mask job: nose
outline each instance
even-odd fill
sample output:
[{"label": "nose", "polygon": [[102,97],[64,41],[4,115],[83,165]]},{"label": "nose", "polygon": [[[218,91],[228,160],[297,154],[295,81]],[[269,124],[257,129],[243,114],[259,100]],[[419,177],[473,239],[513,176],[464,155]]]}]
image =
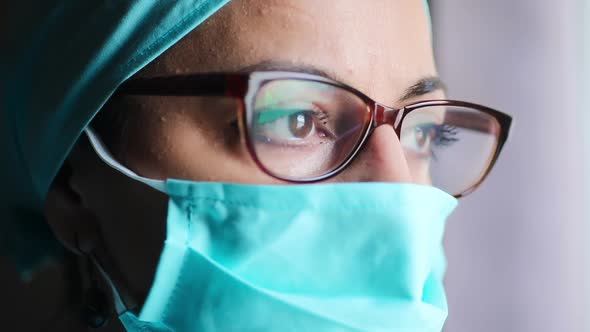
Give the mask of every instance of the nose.
[{"label": "nose", "polygon": [[392,126],[387,124],[377,126],[361,150],[352,162],[338,177],[338,181],[357,182],[394,182],[407,183],[412,182],[411,174],[399,140]]}]

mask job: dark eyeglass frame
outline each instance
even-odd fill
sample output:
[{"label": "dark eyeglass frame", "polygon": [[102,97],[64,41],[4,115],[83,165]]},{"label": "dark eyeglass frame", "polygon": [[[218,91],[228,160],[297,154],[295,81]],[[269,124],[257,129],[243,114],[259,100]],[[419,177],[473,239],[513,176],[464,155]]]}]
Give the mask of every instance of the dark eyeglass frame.
[{"label": "dark eyeglass frame", "polygon": [[[451,106],[469,108],[482,112],[494,118],[500,126],[494,153],[486,169],[475,183],[460,193],[453,195],[457,198],[463,197],[474,191],[485,179],[495,164],[508,137],[512,121],[512,116],[488,107],[468,102],[452,100],[431,100],[414,103],[398,109],[380,104],[356,89],[347,85],[321,76],[304,73],[281,71],[252,71],[254,72],[222,73],[202,73],[196,74],[130,79],[123,83],[114,94],[129,95],[170,96],[224,96],[236,98],[240,101],[238,109],[238,121],[242,137],[252,158],[259,168],[269,175],[280,180],[292,183],[312,183],[324,180],[334,176],[339,173],[348,166],[360,151],[375,128],[386,123],[393,127],[399,140],[403,121],[407,115],[414,111],[425,107],[442,106]],[[248,112],[253,106],[253,101],[260,88],[270,81],[287,79],[324,83],[346,90],[360,98],[366,104],[369,120],[364,125],[362,137],[342,164],[333,170],[321,176],[305,179],[293,179],[278,175],[269,170],[258,158],[249,134],[248,117]]]}]

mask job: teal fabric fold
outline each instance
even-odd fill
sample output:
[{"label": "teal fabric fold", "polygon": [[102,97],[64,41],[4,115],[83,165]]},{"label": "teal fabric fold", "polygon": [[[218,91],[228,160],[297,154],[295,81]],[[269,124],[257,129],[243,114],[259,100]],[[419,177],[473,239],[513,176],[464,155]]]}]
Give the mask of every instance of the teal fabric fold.
[{"label": "teal fabric fold", "polygon": [[12,11],[9,21],[10,29],[3,37],[8,51],[1,57],[0,140],[1,212],[0,222],[2,229],[0,240],[4,249],[12,253],[21,270],[25,272],[45,257],[59,253],[59,248],[42,219],[42,204],[51,182],[75,141],[85,127],[114,91],[119,84],[142,68],[227,3],[229,0],[173,0],[79,1],[71,0],[34,2],[29,0],[12,1],[7,7]]}]

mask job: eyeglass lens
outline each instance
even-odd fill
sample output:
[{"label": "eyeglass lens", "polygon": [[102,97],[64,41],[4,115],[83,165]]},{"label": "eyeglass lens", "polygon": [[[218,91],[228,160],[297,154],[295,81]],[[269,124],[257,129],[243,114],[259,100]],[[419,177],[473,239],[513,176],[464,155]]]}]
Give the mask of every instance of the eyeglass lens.
[{"label": "eyeglass lens", "polygon": [[462,193],[477,183],[482,178],[492,162],[499,136],[500,126],[495,118],[479,110],[464,107],[446,106],[431,106],[416,109],[406,115],[401,127],[400,140],[413,179],[425,184],[430,184],[456,196]]},{"label": "eyeglass lens", "polygon": [[343,163],[361,140],[366,128],[370,114],[367,106],[363,100],[348,91],[332,85],[319,82],[299,80],[276,80],[264,84],[257,93],[248,123],[250,139],[258,159],[268,171],[277,176],[295,180],[319,177],[335,169]]},{"label": "eyeglass lens", "polygon": [[[262,85],[256,94],[247,119],[249,139],[257,158],[267,171],[278,177],[293,180],[306,180],[323,176],[340,167],[355,151],[365,135],[370,119],[369,106],[355,94],[343,88],[322,82],[292,79],[270,81]],[[479,110],[465,107],[429,106],[416,109],[406,115],[401,125],[400,140],[414,181],[435,186],[453,195],[460,194],[478,182],[491,164],[498,142],[500,126],[495,118]]]}]

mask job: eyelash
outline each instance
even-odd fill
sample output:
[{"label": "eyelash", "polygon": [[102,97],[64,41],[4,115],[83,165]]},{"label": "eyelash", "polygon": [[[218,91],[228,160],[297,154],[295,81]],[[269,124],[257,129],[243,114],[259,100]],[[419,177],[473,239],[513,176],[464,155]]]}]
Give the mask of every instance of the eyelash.
[{"label": "eyelash", "polygon": [[437,136],[435,142],[435,146],[449,146],[458,141],[459,139],[455,137],[458,135],[458,131],[456,127],[451,125],[445,125],[441,125],[436,128],[437,132]]}]

